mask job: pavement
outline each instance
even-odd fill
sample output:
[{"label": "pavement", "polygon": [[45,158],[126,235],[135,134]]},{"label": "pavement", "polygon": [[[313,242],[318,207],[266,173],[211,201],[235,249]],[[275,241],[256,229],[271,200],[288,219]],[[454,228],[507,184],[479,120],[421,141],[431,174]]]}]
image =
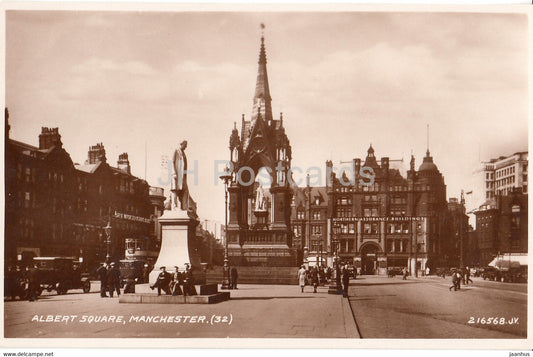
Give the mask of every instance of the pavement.
[{"label": "pavement", "polygon": [[[319,287],[318,292],[314,294],[311,287],[306,287],[302,294],[298,285],[239,285],[237,290],[230,290],[231,300],[215,304],[205,305],[197,304],[119,304],[118,298],[100,298],[99,293],[99,283],[92,283],[91,293],[84,294],[79,290],[72,290],[66,295],[49,294],[45,292],[37,302],[19,301],[5,301],[4,334],[6,338],[155,338],[163,337],[184,338],[322,338],[358,339],[359,335],[348,300],[340,295],[328,294],[328,287]],[[145,283],[136,287],[136,293],[154,293]]]}]

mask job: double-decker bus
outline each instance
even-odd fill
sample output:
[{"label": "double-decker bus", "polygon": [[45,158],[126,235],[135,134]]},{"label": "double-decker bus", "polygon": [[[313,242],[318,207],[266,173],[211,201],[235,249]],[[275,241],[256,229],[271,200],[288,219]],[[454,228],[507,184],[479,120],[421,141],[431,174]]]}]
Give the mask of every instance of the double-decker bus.
[{"label": "double-decker bus", "polygon": [[149,239],[146,237],[142,238],[125,238],[125,260],[131,260],[142,261],[149,264],[151,266],[153,266],[157,259],[159,252],[150,248],[149,243]]}]

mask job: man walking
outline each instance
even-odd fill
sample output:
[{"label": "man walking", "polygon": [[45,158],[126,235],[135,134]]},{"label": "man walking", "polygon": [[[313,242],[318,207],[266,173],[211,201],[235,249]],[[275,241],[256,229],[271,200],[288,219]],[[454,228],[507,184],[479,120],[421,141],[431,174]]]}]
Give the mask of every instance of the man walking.
[{"label": "man walking", "polygon": [[120,279],[121,281],[120,272],[113,261],[110,265],[110,268],[107,272],[107,281],[109,293],[111,298],[113,297],[114,291],[116,291],[117,295],[117,297],[120,296]]},{"label": "man walking", "polygon": [[231,270],[231,274],[230,272],[231,277],[230,284],[230,289],[237,289],[237,285],[238,273],[236,267],[232,267]]},{"label": "man walking", "polygon": [[100,294],[102,298],[107,297],[106,291],[107,287],[107,264],[103,263],[97,270],[96,272],[98,277],[99,277],[101,285],[100,288]]},{"label": "man walking", "polygon": [[318,281],[318,274],[317,267],[315,266],[310,269],[310,276],[311,284],[313,285],[313,289],[314,289],[313,293],[317,293]]},{"label": "man walking", "polygon": [[471,274],[470,269],[468,266],[466,266],[465,271],[465,284],[468,285],[469,283],[469,282],[473,284],[473,282],[470,278]]},{"label": "man walking", "polygon": [[27,269],[28,289],[28,301],[36,301],[38,297],[38,290],[40,287],[40,272],[37,266],[35,265],[33,266],[25,268]]},{"label": "man walking", "polygon": [[350,275],[347,265],[343,267],[342,274],[342,279],[343,293],[343,297],[347,298],[348,296],[348,289],[349,285]]}]

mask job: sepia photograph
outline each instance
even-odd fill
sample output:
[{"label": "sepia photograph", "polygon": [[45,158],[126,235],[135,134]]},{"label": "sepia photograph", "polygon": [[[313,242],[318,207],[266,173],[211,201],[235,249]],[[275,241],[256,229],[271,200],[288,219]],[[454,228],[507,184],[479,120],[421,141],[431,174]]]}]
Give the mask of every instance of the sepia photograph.
[{"label": "sepia photograph", "polygon": [[530,350],[528,327],[528,149],[529,144],[531,27],[529,7],[404,7],[305,5],[113,6],[90,5],[38,6],[4,6],[5,64],[3,331],[3,347],[214,347],[259,348],[316,346],[326,348],[469,348]]}]

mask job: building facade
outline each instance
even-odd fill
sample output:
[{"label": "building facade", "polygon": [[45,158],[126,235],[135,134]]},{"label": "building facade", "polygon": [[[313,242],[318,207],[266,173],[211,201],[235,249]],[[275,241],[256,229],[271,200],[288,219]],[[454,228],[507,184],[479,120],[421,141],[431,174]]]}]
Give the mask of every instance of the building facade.
[{"label": "building facade", "polygon": [[[157,240],[154,224],[157,214],[154,207],[159,206],[150,195],[148,182],[132,175],[127,153],[120,155],[116,167],[109,166],[102,143],[89,147],[88,160],[82,165],[75,164],[63,147],[58,128],[42,128],[38,147],[11,139],[9,135],[9,114],[6,109],[5,168],[6,196],[5,231],[5,262],[13,264],[17,263],[28,264],[33,256],[66,256],[80,258],[89,269],[107,258],[114,260],[122,259],[125,255],[125,242],[127,238],[142,238],[155,248]],[[108,238],[104,228],[111,225],[111,234]]]},{"label": "building facade", "polygon": [[528,253],[528,195],[523,193],[519,187],[511,190],[507,191],[506,195],[498,195],[494,198],[488,200],[475,211],[476,219],[476,237],[479,254],[478,265],[485,266],[489,263],[498,255],[506,253]]},{"label": "building facade", "polygon": [[312,187],[308,186],[302,188],[294,187],[293,194],[293,201],[291,213],[291,223],[293,231],[293,245],[298,251],[304,262],[315,264],[321,261],[325,264],[328,257],[328,239],[327,241],[328,233],[328,203],[326,187]]},{"label": "building facade", "polygon": [[444,227],[447,210],[446,191],[444,180],[428,150],[420,167],[416,171],[414,157],[411,158],[410,168],[405,179],[397,169],[390,168],[390,159],[383,156],[379,163],[374,154],[374,149],[370,145],[365,160],[357,159],[352,160],[352,178],[343,175],[338,178],[330,160],[325,165],[329,176],[327,190],[328,198],[329,228],[328,250],[337,254],[341,262],[353,264],[364,274],[385,274],[389,267],[407,267],[412,274],[448,264],[441,253],[446,249],[449,238]]}]

